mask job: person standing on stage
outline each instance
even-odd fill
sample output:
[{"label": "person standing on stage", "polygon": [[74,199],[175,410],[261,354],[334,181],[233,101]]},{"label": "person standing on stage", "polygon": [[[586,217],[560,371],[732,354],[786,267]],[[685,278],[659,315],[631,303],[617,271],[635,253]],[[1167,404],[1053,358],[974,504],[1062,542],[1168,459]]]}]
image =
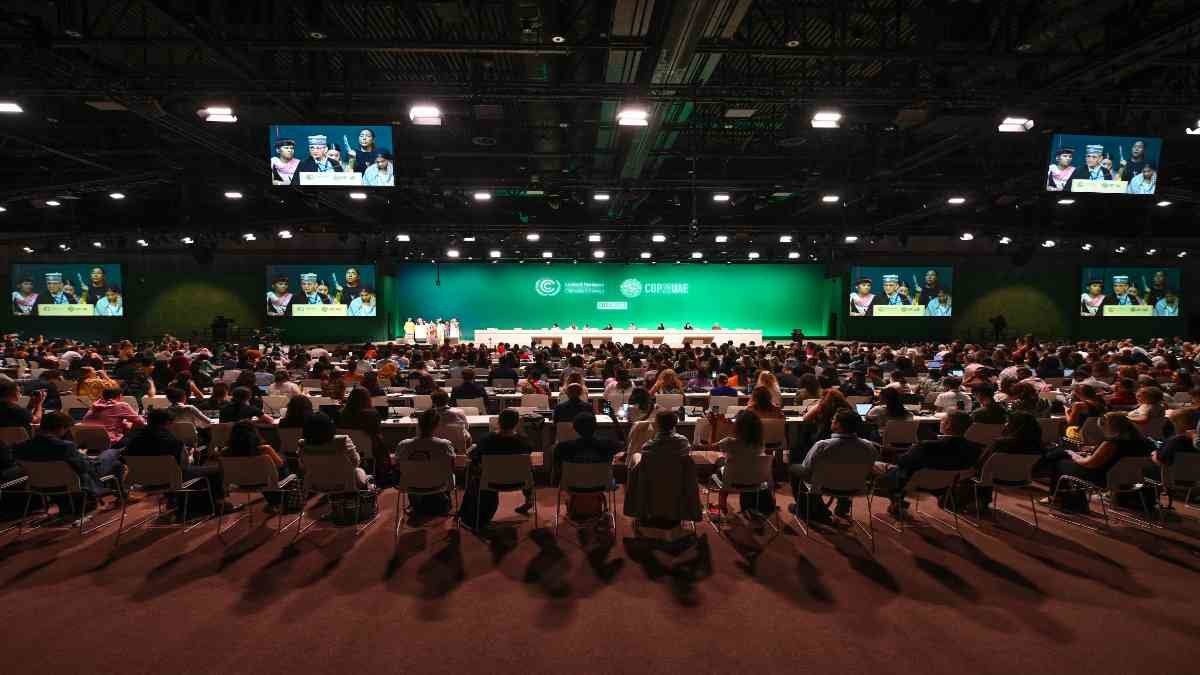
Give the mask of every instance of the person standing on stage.
[{"label": "person standing on stage", "polygon": [[34,312],[34,308],[37,304],[38,298],[38,293],[34,291],[34,284],[32,278],[27,277],[20,280],[16,290],[11,293],[12,305],[12,314],[15,316],[31,316]]},{"label": "person standing on stage", "polygon": [[290,185],[301,161],[295,157],[295,140],[288,138],[283,138],[274,143],[277,156],[271,158],[270,163],[272,174],[272,185]]},{"label": "person standing on stage", "polygon": [[449,344],[457,344],[461,339],[461,328],[459,320],[455,317],[452,317],[449,322],[448,327],[448,336]]},{"label": "person standing on stage", "polygon": [[1105,303],[1105,296],[1103,292],[1103,282],[1099,279],[1091,279],[1087,285],[1087,291],[1080,295],[1080,317],[1094,317],[1102,314],[1102,307]]},{"label": "person standing on stage", "polygon": [[304,303],[309,304],[332,304],[332,299],[328,294],[327,289],[323,294],[318,285],[318,279],[316,273],[305,273],[300,275],[301,287],[304,297]]},{"label": "person standing on stage", "polygon": [[408,317],[403,325],[403,331],[405,343],[414,344],[416,340],[416,325],[413,321],[412,317]]},{"label": "person standing on stage", "polygon": [[850,303],[850,316],[870,316],[872,313],[871,309],[875,302],[876,296],[871,292],[872,286],[871,278],[863,277],[856,282],[856,291],[851,293],[849,297]]},{"label": "person standing on stage", "polygon": [[268,316],[286,316],[289,305],[292,303],[293,295],[289,290],[289,282],[286,275],[277,275],[272,284],[272,289],[267,292],[266,297],[268,312]]},{"label": "person standing on stage", "polygon": [[907,290],[901,287],[899,274],[884,274],[882,277],[882,283],[884,292],[884,296],[876,298],[875,305],[912,305],[912,300],[908,297]]},{"label": "person standing on stage", "polygon": [[436,341],[439,346],[445,343],[446,335],[446,322],[439,316],[435,323],[436,329]]},{"label": "person standing on stage", "polygon": [[427,343],[431,346],[435,348],[439,346],[438,334],[439,334],[437,321],[425,324],[426,337]]}]

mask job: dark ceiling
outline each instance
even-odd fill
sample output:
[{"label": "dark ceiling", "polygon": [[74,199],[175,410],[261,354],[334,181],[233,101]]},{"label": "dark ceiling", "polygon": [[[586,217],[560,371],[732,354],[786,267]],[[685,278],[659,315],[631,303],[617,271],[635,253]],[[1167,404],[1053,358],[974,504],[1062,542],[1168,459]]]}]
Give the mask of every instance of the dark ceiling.
[{"label": "dark ceiling", "polygon": [[[4,238],[36,241],[79,231],[127,244],[136,235],[176,243],[181,232],[212,240],[285,227],[378,245],[410,232],[413,251],[475,233],[481,245],[533,229],[562,238],[600,231],[613,246],[636,250],[652,232],[703,239],[725,231],[736,241],[793,232],[799,241],[838,242],[846,231],[873,238],[977,231],[979,239],[1101,236],[1136,239],[1192,237],[1199,225],[1200,137],[1184,133],[1200,116],[1200,5],[1190,0],[796,0],[408,1],[345,0],[8,0],[0,5],[0,99],[20,102],[26,113],[0,116],[0,205]],[[270,187],[266,169],[267,125],[300,121],[393,123],[397,133],[397,188],[356,203],[341,192]],[[1143,199],[1093,198],[1062,208],[1041,191],[1051,133],[1058,131],[1159,136],[1165,138],[1160,196],[1170,208]],[[213,102],[234,106],[240,121],[231,125],[205,124],[195,110]],[[440,127],[411,125],[407,107],[423,100],[441,106]],[[617,127],[617,108],[637,102],[651,111],[646,128]],[[1030,134],[999,134],[995,125],[1009,113],[1036,119]],[[843,112],[842,129],[812,130],[808,121],[819,107]],[[470,194],[485,187],[497,193],[488,205],[474,204]],[[725,205],[710,199],[717,189],[733,195]],[[820,203],[827,192],[842,195],[835,207]],[[590,199],[598,189],[613,194],[603,205]],[[246,194],[235,203],[221,196],[231,188]],[[946,205],[951,194],[968,198],[963,206]]]}]

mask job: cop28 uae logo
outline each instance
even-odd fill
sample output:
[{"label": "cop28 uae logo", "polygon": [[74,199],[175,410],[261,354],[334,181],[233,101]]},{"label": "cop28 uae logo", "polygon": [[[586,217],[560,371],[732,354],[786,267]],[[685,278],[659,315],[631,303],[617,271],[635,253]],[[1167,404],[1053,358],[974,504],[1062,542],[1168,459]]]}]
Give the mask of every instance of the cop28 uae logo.
[{"label": "cop28 uae logo", "polygon": [[539,296],[548,297],[556,296],[561,291],[562,287],[561,282],[555,279],[547,278],[536,280],[535,290]]},{"label": "cop28 uae logo", "polygon": [[637,278],[629,278],[622,281],[619,287],[620,293],[625,297],[631,299],[635,298],[641,295],[643,288],[642,284]]}]

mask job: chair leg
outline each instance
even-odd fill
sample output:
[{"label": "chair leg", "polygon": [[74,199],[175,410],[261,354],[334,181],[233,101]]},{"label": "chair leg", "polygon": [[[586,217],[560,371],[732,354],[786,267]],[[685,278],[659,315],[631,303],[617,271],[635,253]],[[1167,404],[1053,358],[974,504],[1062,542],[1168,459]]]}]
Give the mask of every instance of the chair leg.
[{"label": "chair leg", "polygon": [[397,493],[396,500],[396,515],[394,529],[394,536],[398,539],[401,529],[401,522],[403,510],[402,498],[403,496],[403,491],[398,486],[396,489]]},{"label": "chair leg", "polygon": [[555,537],[557,538],[559,531],[561,501],[562,489],[560,485],[556,491],[556,507],[554,521],[554,529]]}]

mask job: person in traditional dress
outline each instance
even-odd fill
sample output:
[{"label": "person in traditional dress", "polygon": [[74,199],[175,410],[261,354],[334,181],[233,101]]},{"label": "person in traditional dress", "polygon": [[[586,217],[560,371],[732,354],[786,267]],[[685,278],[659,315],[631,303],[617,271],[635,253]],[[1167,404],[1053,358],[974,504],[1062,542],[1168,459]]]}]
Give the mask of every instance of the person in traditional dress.
[{"label": "person in traditional dress", "polygon": [[286,275],[277,275],[273,281],[271,290],[268,291],[266,295],[267,307],[269,316],[286,316],[289,307],[293,300],[293,295],[289,289],[289,281]]},{"label": "person in traditional dress", "polygon": [[850,316],[869,316],[873,314],[871,310],[876,296],[871,291],[873,283],[870,278],[862,277],[856,283],[856,291],[851,293],[849,297],[850,303]]},{"label": "person in traditional dress", "polygon": [[12,312],[14,316],[32,316],[38,300],[38,294],[34,289],[34,283],[31,277],[24,277],[18,284],[17,289],[13,291],[11,295],[12,303]]},{"label": "person in traditional dress", "polygon": [[332,298],[329,296],[327,287],[324,292],[320,292],[324,285],[319,285],[318,278],[315,273],[305,273],[300,275],[301,287],[303,295],[302,301],[307,304],[333,304]]},{"label": "person in traditional dress", "polygon": [[1090,279],[1087,285],[1087,289],[1080,297],[1080,317],[1093,317],[1101,315],[1105,297],[1103,290],[1103,281],[1099,279]]},{"label": "person in traditional dress", "polygon": [[276,155],[270,159],[272,185],[291,185],[294,175],[300,163],[299,159],[295,157],[295,140],[288,138],[278,139],[274,144]]}]

